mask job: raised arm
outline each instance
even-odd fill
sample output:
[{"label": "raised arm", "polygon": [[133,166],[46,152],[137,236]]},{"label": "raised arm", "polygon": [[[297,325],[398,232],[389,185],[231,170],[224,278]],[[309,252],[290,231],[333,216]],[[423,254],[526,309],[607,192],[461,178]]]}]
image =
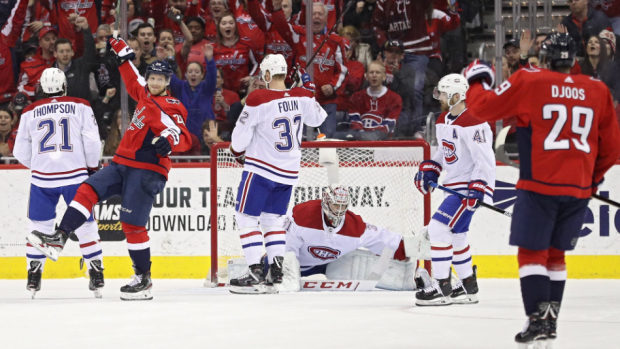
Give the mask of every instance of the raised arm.
[{"label": "raised arm", "polygon": [[261,107],[258,99],[251,98],[256,95],[255,93],[249,95],[246,100],[246,104],[241,113],[232,134],[231,146],[235,153],[243,153],[252,140],[256,126],[261,118]]},{"label": "raised arm", "polygon": [[252,19],[258,26],[263,32],[267,32],[271,26],[271,15],[266,13],[261,7],[258,0],[248,0],[247,4],[249,13]]},{"label": "raised arm", "polygon": [[387,42],[388,37],[386,32],[386,28],[390,22],[386,12],[387,0],[376,0],[376,7],[372,15],[371,20],[371,24],[374,31],[377,42],[380,47],[384,47],[383,46],[386,40]]},{"label": "raised arm", "polygon": [[3,27],[1,31],[2,38],[5,44],[9,47],[14,47],[16,43],[20,36],[21,30],[24,23],[27,11],[28,5],[28,0],[17,0],[13,8],[11,15]]},{"label": "raised arm", "polygon": [[203,95],[208,98],[212,99],[215,92],[216,87],[217,83],[217,67],[213,58],[213,46],[210,44],[208,44],[203,47],[203,53],[205,57],[206,69],[206,76],[205,80],[200,83],[204,84],[204,88],[202,90]]}]

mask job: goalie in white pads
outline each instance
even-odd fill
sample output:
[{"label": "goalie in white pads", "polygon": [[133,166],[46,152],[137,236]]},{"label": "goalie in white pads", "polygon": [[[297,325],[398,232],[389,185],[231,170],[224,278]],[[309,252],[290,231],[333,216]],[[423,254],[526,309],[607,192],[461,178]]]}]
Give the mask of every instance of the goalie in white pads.
[{"label": "goalie in white pads", "polygon": [[[448,172],[443,182],[444,186],[466,195],[468,199],[462,200],[458,196],[446,193],[445,198],[428,225],[428,231],[431,244],[433,275],[436,280],[433,285],[417,293],[416,305],[449,305],[455,303],[478,303],[477,295],[478,289],[476,275],[476,268],[472,266],[471,252],[467,239],[467,234],[472,216],[479,204],[479,200],[492,205],[495,180],[495,158],[492,147],[493,136],[489,124],[473,118],[467,110],[465,103],[466,93],[469,87],[466,78],[458,74],[449,74],[440,80],[433,96],[440,101],[444,112],[439,116],[436,126],[436,135],[440,147],[431,160],[422,161],[415,179],[416,187],[424,194],[430,193],[434,188],[429,186],[429,182],[437,183],[443,168]],[[453,286],[451,283],[451,264],[454,268],[459,279]]]},{"label": "goalie in white pads", "polygon": [[[236,222],[240,230],[240,240],[249,269],[245,275],[231,280],[231,293],[266,293],[265,284],[281,284],[282,276],[281,268],[284,257],[285,240],[284,221],[293,185],[297,184],[301,158],[301,130],[304,124],[313,127],[319,127],[323,122],[327,115],[314,98],[313,86],[308,75],[302,69],[298,71],[303,88],[286,89],[284,82],[288,70],[284,55],[266,55],[260,66],[262,77],[267,84],[268,89],[255,90],[247,97],[245,106],[233,131],[230,149],[237,161],[245,165],[238,193],[236,207]],[[270,272],[265,278],[260,263],[263,250],[263,239],[271,268]]]},{"label": "goalie in white pads", "polygon": [[[415,280],[417,262],[420,255],[421,236],[405,236],[365,222],[362,217],[348,210],[350,199],[347,189],[340,187],[327,187],[321,200],[312,200],[296,205],[288,216],[285,224],[286,232],[286,251],[287,257],[285,261],[283,290],[294,291],[299,289],[300,277],[324,273],[329,280],[366,280],[380,258],[376,255],[383,253],[387,247],[392,258],[386,271],[380,279],[376,287],[393,290],[416,290],[416,282],[423,284],[422,279]],[[363,247],[369,251],[359,250]]]}]

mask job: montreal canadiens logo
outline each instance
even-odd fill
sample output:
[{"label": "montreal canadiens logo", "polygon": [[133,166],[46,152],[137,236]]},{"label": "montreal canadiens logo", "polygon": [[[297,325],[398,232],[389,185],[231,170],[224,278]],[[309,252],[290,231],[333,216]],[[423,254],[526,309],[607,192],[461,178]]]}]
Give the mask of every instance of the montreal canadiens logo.
[{"label": "montreal canadiens logo", "polygon": [[446,161],[446,163],[450,164],[454,163],[459,159],[456,155],[456,147],[454,143],[444,140],[442,140],[442,144],[444,149],[444,157]]},{"label": "montreal canadiens logo", "polygon": [[315,247],[310,246],[312,247],[308,247],[309,254],[310,253],[316,258],[323,260],[337,259],[338,257],[341,253],[341,251],[328,247],[321,246]]}]

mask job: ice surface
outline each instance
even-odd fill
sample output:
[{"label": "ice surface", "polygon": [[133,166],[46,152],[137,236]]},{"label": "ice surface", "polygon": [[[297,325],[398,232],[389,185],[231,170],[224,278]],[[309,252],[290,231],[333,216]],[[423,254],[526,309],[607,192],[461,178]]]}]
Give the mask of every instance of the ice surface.
[{"label": "ice surface", "polygon": [[[33,301],[25,288],[26,280],[0,280],[0,349],[33,348],[76,348],[83,349],[156,348],[189,349],[198,348],[432,348],[456,349],[469,348],[516,348],[512,338],[523,326],[525,318],[523,313],[518,280],[481,279],[480,304],[442,307],[415,307],[413,292],[390,292],[382,291],[361,293],[309,292],[273,295],[232,295],[225,289],[206,289],[202,287],[203,280],[154,280],[154,301],[124,302],[119,299],[119,288],[128,280],[107,280],[102,299],[95,299],[92,292],[87,290],[87,279],[56,280],[44,279],[41,290]],[[559,333],[555,348],[620,348],[620,280],[569,280],[560,316]]]}]

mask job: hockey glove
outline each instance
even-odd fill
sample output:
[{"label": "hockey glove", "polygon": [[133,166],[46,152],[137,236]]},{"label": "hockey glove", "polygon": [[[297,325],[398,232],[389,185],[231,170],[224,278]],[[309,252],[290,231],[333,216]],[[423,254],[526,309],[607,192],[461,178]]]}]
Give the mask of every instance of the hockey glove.
[{"label": "hockey glove", "polygon": [[135,54],[133,50],[126,43],[123,39],[117,39],[110,37],[108,41],[111,47],[111,51],[115,53],[119,59],[123,61],[126,60],[132,60],[135,58]]},{"label": "hockey glove", "polygon": [[235,155],[235,161],[242,165],[242,167],[245,163],[245,151],[241,152],[237,152],[232,148],[232,144],[229,149],[231,149],[230,150],[234,157]]},{"label": "hockey glove", "polygon": [[486,83],[490,87],[492,87],[495,81],[495,73],[490,63],[483,60],[477,60],[472,61],[465,70],[464,75],[467,79],[470,85],[477,81],[481,81]]},{"label": "hockey glove", "polygon": [[168,156],[171,152],[172,151],[171,140],[168,139],[168,137],[160,136],[153,138],[153,139],[152,143],[155,147],[157,154],[163,157]]},{"label": "hockey glove", "polygon": [[466,206],[468,210],[475,211],[480,205],[479,201],[484,201],[485,190],[487,183],[481,180],[474,180],[469,183],[467,199],[463,199],[462,202]]},{"label": "hockey glove", "polygon": [[592,195],[596,194],[598,191],[598,187],[605,181],[604,177],[598,182],[593,182],[591,189],[592,191],[591,190]]},{"label": "hockey glove", "polygon": [[309,74],[298,64],[297,64],[293,71],[293,75],[294,87],[301,87],[310,91],[314,94],[316,89],[315,85],[312,80]]},{"label": "hockey glove", "polygon": [[442,170],[441,165],[431,160],[427,160],[420,163],[419,170],[415,177],[415,183],[416,187],[421,193],[425,195],[432,192],[434,188],[429,186],[429,182],[433,182],[437,183]]}]

